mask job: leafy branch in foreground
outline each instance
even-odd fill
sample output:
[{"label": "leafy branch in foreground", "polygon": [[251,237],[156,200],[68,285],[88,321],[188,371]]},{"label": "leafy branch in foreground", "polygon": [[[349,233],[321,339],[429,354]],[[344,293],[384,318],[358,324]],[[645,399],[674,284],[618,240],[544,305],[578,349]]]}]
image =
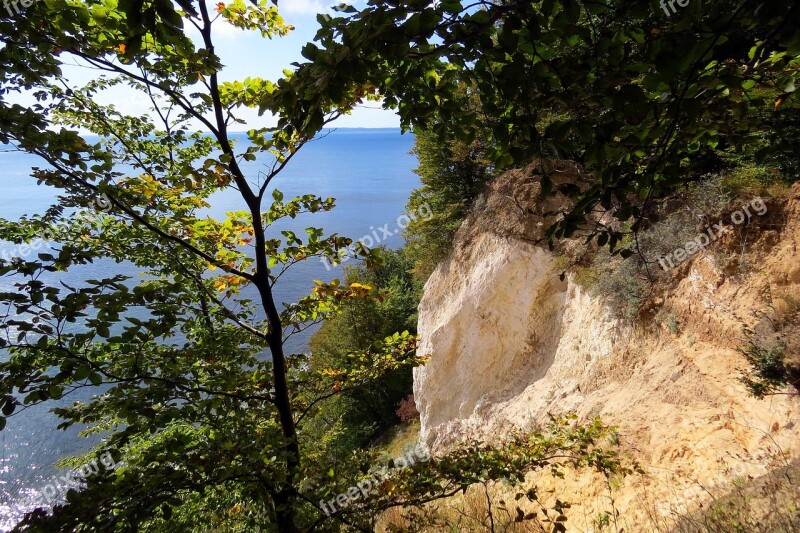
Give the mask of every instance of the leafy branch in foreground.
[{"label": "leafy branch in foreground", "polygon": [[[39,102],[30,108],[0,101],[0,141],[39,157],[44,163],[32,176],[62,196],[45,217],[4,223],[2,237],[22,244],[50,224],[69,221],[72,209],[89,206],[101,195],[109,200],[110,212],[95,219],[71,221],[74,232],[58,236],[48,251],[31,260],[19,257],[0,263],[0,274],[14,279],[13,290],[0,295],[6,311],[0,324],[5,352],[0,367],[1,423],[32,405],[67,398],[82,390],[91,390],[91,400],[56,410],[64,425],[86,424],[109,433],[97,453],[109,449],[125,464],[112,475],[90,476],[86,490],[73,494],[50,518],[37,513],[23,527],[135,529],[151,520],[169,519],[175,507],[210,488],[239,483],[266,512],[266,525],[281,531],[295,531],[306,518],[299,516],[298,483],[304,477],[290,380],[285,327],[305,328],[308,316],[286,324],[273,294],[273,286],[288,267],[315,255],[335,256],[352,241],[309,228],[306,240],[281,227],[282,219],[333,209],[333,200],[307,196],[286,200],[270,184],[310,137],[263,129],[250,131],[248,147],[239,148],[229,133],[237,108],[274,91],[272,82],[247,80],[247,90],[222,82],[212,35],[222,23],[271,37],[290,31],[272,5],[238,2],[211,11],[207,2],[59,1],[34,4],[19,21],[0,18],[1,93],[32,91]],[[129,116],[101,103],[117,87],[142,95],[152,103],[151,115]],[[209,197],[224,190],[238,193],[243,208],[219,219],[208,216]],[[143,274],[141,280],[119,275],[94,280],[84,267],[98,262],[123,264]],[[76,63],[95,75],[84,87],[74,87],[61,71],[65,63]],[[252,181],[241,164],[264,155],[269,171]],[[319,127],[342,112],[331,107]],[[72,285],[61,281],[67,271],[77,274]],[[97,141],[78,135],[78,128],[98,136]]]},{"label": "leafy branch in foreground", "polygon": [[[473,441],[446,454],[401,468],[391,468],[379,483],[370,483],[372,490],[367,498],[361,498],[336,511],[355,520],[361,520],[360,527],[369,531],[381,514],[388,509],[398,507],[411,511],[423,508],[426,504],[464,493],[472,486],[492,481],[507,481],[517,486],[525,483],[528,475],[533,472],[544,472],[556,477],[563,477],[565,469],[591,468],[606,476],[627,475],[639,470],[639,466],[622,458],[611,444],[614,429],[605,425],[597,418],[586,424],[577,424],[575,414],[564,417],[552,417],[550,423],[540,430],[530,434],[518,433],[501,443],[493,445]],[[373,454],[360,455],[353,458],[362,474],[354,478],[348,478],[352,486],[374,479],[376,458]],[[342,479],[338,486],[329,484],[322,493],[316,495],[324,499],[336,496],[336,492],[347,493]],[[526,497],[529,502],[539,502],[539,496],[535,486],[517,494],[517,500]],[[537,513],[523,512],[520,521],[534,519]]]}]

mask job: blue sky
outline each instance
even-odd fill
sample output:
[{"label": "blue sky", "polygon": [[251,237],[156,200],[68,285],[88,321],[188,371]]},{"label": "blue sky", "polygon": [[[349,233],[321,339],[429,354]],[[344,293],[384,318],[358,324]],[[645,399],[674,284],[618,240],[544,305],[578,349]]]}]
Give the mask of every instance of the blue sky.
[{"label": "blue sky", "polygon": [[[332,0],[279,0],[279,11],[287,23],[296,27],[288,36],[271,40],[263,38],[257,33],[240,30],[229,25],[222,18],[216,21],[214,34],[215,46],[225,68],[221,76],[223,82],[250,77],[260,77],[276,81],[281,77],[283,69],[292,69],[291,63],[304,61],[300,51],[305,44],[313,39],[319,26],[316,17],[319,12],[331,12]],[[379,102],[367,102],[352,113],[337,120],[331,127],[386,128],[399,127],[399,118],[394,112],[381,109]],[[139,115],[147,113],[152,104],[144,94],[137,94],[124,87],[115,87],[98,99],[101,103],[108,104],[113,103],[117,109],[126,114]],[[239,108],[236,115],[246,121],[248,125],[234,124],[231,131],[245,131],[249,129],[274,125],[276,119],[271,116],[259,116],[256,110]],[[67,79],[74,85],[81,85],[98,74],[95,70],[79,65],[67,65],[63,71]],[[31,94],[12,99],[24,105],[32,105],[34,100]]]},{"label": "blue sky", "polygon": [[[273,80],[281,78],[283,69],[290,68],[290,63],[305,61],[300,52],[301,48],[308,42],[312,40],[319,26],[316,20],[317,12],[331,12],[330,6],[338,2],[319,0],[279,0],[279,11],[287,23],[292,25],[296,28],[286,37],[267,40],[252,32],[244,32],[235,28],[220,26],[216,39],[217,51],[226,67],[225,79],[242,79],[248,76],[258,76]],[[334,125],[338,127],[399,127],[399,119],[394,112],[383,110],[377,102],[367,102],[364,106],[357,108],[351,116],[342,117]],[[256,113],[249,113],[241,118],[249,121],[254,120],[265,121],[265,117],[259,118]]]}]

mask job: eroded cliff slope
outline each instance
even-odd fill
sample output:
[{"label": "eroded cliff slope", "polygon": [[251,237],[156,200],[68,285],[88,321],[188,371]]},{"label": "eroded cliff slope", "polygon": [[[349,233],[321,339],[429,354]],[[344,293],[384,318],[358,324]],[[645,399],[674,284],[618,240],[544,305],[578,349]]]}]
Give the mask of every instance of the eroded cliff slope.
[{"label": "eroded cliff slope", "polygon": [[[470,438],[499,439],[513,428],[525,428],[546,421],[548,413],[574,412],[583,417],[598,415],[620,429],[620,445],[642,464],[647,474],[626,479],[616,495],[615,505],[637,524],[636,513],[668,512],[669,502],[701,505],[704,494],[686,495],[687,488],[713,479],[721,485],[737,477],[730,465],[738,463],[738,474],[756,475],[792,458],[800,441],[800,403],[794,395],[775,395],[762,400],[752,397],[739,378],[747,363],[739,349],[744,345],[742,326],[795,327],[789,323],[800,297],[800,264],[796,250],[800,236],[800,186],[795,186],[787,198],[769,203],[770,213],[750,223],[745,243],[740,232],[725,228],[717,242],[672,270],[668,284],[662,284],[648,300],[652,313],[670,314],[675,327],[618,319],[604,297],[578,284],[573,273],[559,279],[565,263],[540,241],[556,200],[541,201],[534,176],[537,167],[502,175],[491,185],[459,232],[451,256],[438,267],[427,283],[418,318],[422,353],[431,357],[429,364],[415,370],[414,393],[421,416],[422,439],[435,453]],[[601,498],[606,488],[590,479],[572,482],[571,490],[582,494],[591,515],[604,504],[589,501]],[[748,258],[744,267],[732,269],[721,266],[720,255],[742,254]],[[568,165],[560,165],[554,173],[575,173]],[[590,520],[570,526],[586,530]]]}]

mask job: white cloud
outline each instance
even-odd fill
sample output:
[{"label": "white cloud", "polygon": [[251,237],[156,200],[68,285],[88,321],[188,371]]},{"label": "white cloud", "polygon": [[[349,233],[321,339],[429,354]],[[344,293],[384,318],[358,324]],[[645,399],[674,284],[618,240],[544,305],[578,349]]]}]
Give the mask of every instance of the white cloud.
[{"label": "white cloud", "polygon": [[331,6],[335,5],[335,3],[329,0],[279,0],[278,4],[280,12],[288,14],[315,14],[325,12],[330,10]]},{"label": "white cloud", "polygon": [[214,24],[214,33],[215,37],[226,38],[234,38],[245,34],[245,31],[232,25],[225,18],[219,18]]}]

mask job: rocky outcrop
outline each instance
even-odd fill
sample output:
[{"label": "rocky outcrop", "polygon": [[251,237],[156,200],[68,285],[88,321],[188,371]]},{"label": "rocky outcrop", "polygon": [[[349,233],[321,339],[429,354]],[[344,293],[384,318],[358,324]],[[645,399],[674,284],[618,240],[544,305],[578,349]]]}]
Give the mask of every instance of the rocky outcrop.
[{"label": "rocky outcrop", "polygon": [[[653,296],[652,305],[673,315],[676,328],[628,323],[614,318],[603,298],[582,288],[570,273],[561,281],[562,261],[542,244],[543,232],[559,202],[557,197],[542,205],[533,175],[541,169],[533,167],[501,176],[492,184],[458,233],[452,255],[438,267],[426,284],[419,317],[420,350],[431,361],[414,372],[414,393],[421,416],[421,438],[436,454],[471,437],[486,440],[501,438],[513,428],[525,428],[546,421],[548,413],[574,412],[585,418],[597,415],[620,428],[621,444],[645,467],[646,475],[625,480],[617,499],[617,508],[628,508],[630,517],[642,510],[643,493],[651,504],[662,504],[703,477],[726,475],[725,457],[747,462],[756,457],[792,457],[800,440],[800,404],[795,396],[775,396],[760,401],[749,395],[739,376],[746,362],[740,352],[742,326],[767,317],[771,321],[800,299],[800,271],[796,249],[800,236],[800,186],[781,207],[780,223],[747,237],[747,267],[728,273],[713,257],[735,235],[730,235],[676,270],[669,290]],[[604,485],[575,482],[572,488],[581,487],[586,502],[605,493]],[[564,165],[559,172],[575,172]]]},{"label": "rocky outcrop", "polygon": [[[603,305],[569,281],[559,281],[554,255],[539,246],[487,232],[476,237],[459,265],[450,263],[436,270],[428,283],[420,309],[421,353],[432,355],[430,363],[416,371],[414,391],[421,414],[423,440],[435,449],[468,435],[495,434],[506,426],[526,424],[528,416],[531,422],[555,399],[562,400],[579,389],[583,371],[595,361],[610,358],[616,345],[631,333],[617,321],[612,319]],[[516,410],[515,399],[527,397],[522,412],[498,414],[502,411]],[[540,393],[532,394],[531,385]]]}]

